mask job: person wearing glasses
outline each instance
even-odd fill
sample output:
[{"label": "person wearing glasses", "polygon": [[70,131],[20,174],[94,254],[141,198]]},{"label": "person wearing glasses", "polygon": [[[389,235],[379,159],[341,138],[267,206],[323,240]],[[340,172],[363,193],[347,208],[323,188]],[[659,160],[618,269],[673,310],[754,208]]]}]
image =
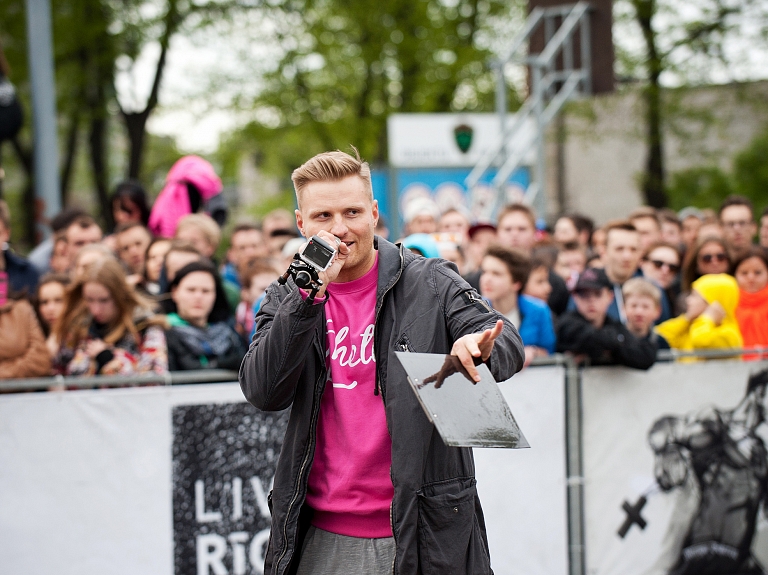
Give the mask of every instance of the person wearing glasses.
[{"label": "person wearing glasses", "polygon": [[681,268],[680,263],[680,254],[674,245],[664,242],[655,242],[646,251],[640,265],[643,276],[657,286],[661,292],[661,314],[657,322],[664,321],[672,317],[672,304],[679,293],[678,275]]},{"label": "person wearing glasses", "polygon": [[751,248],[757,228],[754,218],[753,206],[750,200],[742,196],[733,195],[727,197],[721,205],[718,214],[719,220],[723,231],[723,235],[732,260],[737,259],[745,254]]},{"label": "person wearing glasses", "polygon": [[686,308],[685,299],[690,292],[693,282],[704,275],[709,274],[729,273],[731,268],[731,261],[725,241],[721,238],[711,236],[699,240],[686,254],[683,264],[681,279],[681,293],[677,299],[675,308],[678,313],[684,313]]}]

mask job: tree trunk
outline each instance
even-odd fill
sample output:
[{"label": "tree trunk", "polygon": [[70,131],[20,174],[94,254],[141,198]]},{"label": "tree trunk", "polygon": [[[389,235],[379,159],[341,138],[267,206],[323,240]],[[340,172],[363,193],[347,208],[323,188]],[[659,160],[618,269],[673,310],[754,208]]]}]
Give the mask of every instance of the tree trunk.
[{"label": "tree trunk", "polygon": [[149,114],[146,110],[142,112],[123,112],[122,116],[124,121],[129,141],[129,160],[127,178],[132,179],[140,179],[144,150],[146,131],[146,124]]},{"label": "tree trunk", "polygon": [[124,121],[128,135],[130,148],[128,170],[127,177],[131,179],[140,179],[146,136],[146,124],[149,117],[158,104],[159,92],[162,81],[170,40],[186,16],[179,13],[177,0],[169,0],[168,9],[164,18],[164,30],[160,40],[161,51],[156,67],[152,88],[144,110],[137,112],[129,112],[121,109],[121,115]]},{"label": "tree trunk", "polygon": [[95,114],[91,121],[89,140],[90,148],[90,159],[93,172],[94,184],[97,194],[98,205],[106,225],[106,229],[111,230],[114,224],[108,196],[108,180],[106,156],[106,133],[107,123],[105,115],[99,114]]},{"label": "tree trunk", "polygon": [[655,208],[665,208],[668,202],[665,187],[665,174],[663,152],[663,137],[660,87],[657,78],[656,83],[652,83],[644,90],[644,96],[646,107],[646,121],[648,154],[646,164],[646,169],[643,179],[643,191],[646,203]]},{"label": "tree trunk", "polygon": [[648,84],[642,94],[645,106],[647,157],[646,168],[642,181],[642,188],[645,200],[648,205],[657,208],[667,207],[668,201],[665,189],[665,176],[663,150],[664,146],[662,125],[663,121],[660,84],[659,79],[662,71],[663,63],[656,44],[656,35],[652,25],[652,19],[656,12],[656,0],[633,0],[638,22],[641,28],[646,46],[646,63],[648,70]]},{"label": "tree trunk", "polygon": [[62,207],[67,206],[68,202],[70,180],[73,172],[74,162],[77,153],[80,117],[80,110],[77,106],[72,112],[70,119],[69,131],[66,140],[66,147],[64,161],[60,175],[61,189],[61,203]]}]

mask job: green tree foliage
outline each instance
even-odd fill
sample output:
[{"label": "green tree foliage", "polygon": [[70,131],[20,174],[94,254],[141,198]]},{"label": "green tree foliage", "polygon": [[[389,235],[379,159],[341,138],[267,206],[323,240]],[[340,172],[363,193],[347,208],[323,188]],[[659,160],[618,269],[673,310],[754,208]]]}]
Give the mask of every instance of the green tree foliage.
[{"label": "green tree foliage", "polygon": [[752,142],[735,156],[732,171],[729,173],[716,167],[697,167],[672,174],[670,184],[668,189],[671,207],[676,210],[692,205],[702,208],[717,209],[723,200],[730,194],[738,194],[748,197],[753,203],[758,214],[768,205],[768,132],[768,127],[754,138]]},{"label": "green tree foliage", "polygon": [[[258,0],[58,0],[51,2],[57,109],[59,120],[62,205],[68,205],[80,154],[86,154],[91,186],[95,193],[98,210],[108,226],[112,223],[107,194],[112,184],[126,177],[142,179],[146,169],[157,171],[157,156],[144,166],[145,150],[159,145],[164,152],[177,152],[175,145],[167,146],[168,142],[150,141],[146,129],[148,120],[157,107],[170,44],[175,35],[199,30],[258,6]],[[25,10],[25,0],[6,0],[0,4],[0,39],[13,72],[12,79],[16,85],[27,113],[27,127],[12,145],[18,159],[18,165],[27,172],[26,198],[22,205],[33,207],[30,103]],[[150,86],[136,85],[140,76],[131,74],[135,64],[151,45],[159,47],[159,55],[155,61]],[[116,85],[119,76],[131,83],[126,91],[136,94],[149,93],[146,97],[127,102],[119,100]],[[26,226],[30,236],[32,230],[33,214],[30,208]],[[124,137],[115,137],[114,125],[123,125]],[[165,154],[168,164],[162,168],[167,171],[173,161]],[[129,146],[121,146],[126,138]]]},{"label": "green tree foliage", "polygon": [[[664,163],[664,130],[670,120],[669,111],[662,97],[662,84],[694,84],[737,78],[737,74],[749,74],[754,72],[733,65],[739,62],[740,54],[734,46],[748,41],[752,50],[765,45],[765,25],[768,21],[768,11],[764,3],[757,0],[695,0],[691,2],[679,2],[675,0],[618,0],[615,4],[615,16],[620,29],[630,34],[615,33],[620,74],[634,76],[641,73],[644,82],[643,95],[647,152],[646,165],[641,184],[646,203],[655,207],[665,207],[668,202],[666,187],[667,181]],[[634,45],[642,45],[642,50],[635,49]]]},{"label": "green tree foliage", "polygon": [[768,127],[756,137],[748,147],[737,155],[734,162],[733,176],[735,188],[742,194],[750,198],[760,210],[768,205]]},{"label": "green tree foliage", "polygon": [[724,199],[734,191],[731,177],[718,167],[699,167],[672,173],[668,190],[670,207],[677,211],[687,206],[716,209]]},{"label": "green tree foliage", "polygon": [[384,2],[377,0],[286,0],[280,4],[276,36],[284,55],[264,78],[264,87],[254,103],[257,120],[225,142],[222,151],[226,155],[227,148],[237,154],[243,141],[254,142],[262,154],[264,171],[285,175],[315,152],[356,146],[363,157],[374,163],[384,163],[387,157],[386,119],[389,114],[403,112],[489,111],[493,109],[493,77],[486,64],[491,54],[487,47],[493,19],[509,14],[517,5],[497,0],[391,0]]}]

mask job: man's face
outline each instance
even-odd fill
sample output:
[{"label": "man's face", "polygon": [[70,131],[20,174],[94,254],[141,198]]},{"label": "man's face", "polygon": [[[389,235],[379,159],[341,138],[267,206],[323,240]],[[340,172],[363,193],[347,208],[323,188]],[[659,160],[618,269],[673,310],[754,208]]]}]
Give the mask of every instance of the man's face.
[{"label": "man's face", "polygon": [[733,205],[725,208],[722,212],[720,218],[725,241],[731,248],[742,249],[749,247],[756,232],[756,226],[753,219],[751,210],[747,206],[741,205]]},{"label": "man's face", "polygon": [[525,214],[518,212],[511,212],[504,216],[498,225],[497,236],[499,243],[506,247],[517,248],[526,251],[530,251],[535,242],[535,228]]},{"label": "man's face", "polygon": [[608,308],[613,300],[613,295],[612,290],[605,288],[595,289],[581,290],[573,293],[573,298],[578,312],[592,325],[599,328],[603,326]]},{"label": "man's face", "polygon": [[231,238],[231,243],[228,255],[228,260],[236,266],[242,265],[252,259],[259,257],[265,257],[268,255],[266,245],[263,241],[262,233],[258,230],[244,230],[234,234]]},{"label": "man's face", "polygon": [[643,253],[654,243],[659,241],[661,236],[661,231],[658,223],[655,219],[648,217],[641,217],[632,221],[632,223],[638,232],[640,240],[640,251]]},{"label": "man's face", "polygon": [[176,239],[182,240],[190,242],[199,253],[204,257],[211,258],[215,252],[216,247],[210,244],[205,234],[197,228],[192,226],[187,226],[178,230],[175,235]]},{"label": "man's face", "polygon": [[443,215],[440,219],[438,231],[442,233],[447,233],[454,234],[462,239],[466,237],[468,230],[470,226],[468,221],[462,214],[457,211],[450,211]]},{"label": "man's face", "polygon": [[555,241],[564,244],[570,242],[579,241],[579,232],[571,219],[567,217],[560,217],[554,225],[553,237]]},{"label": "man's face", "polygon": [[150,233],[141,226],[135,226],[119,234],[117,238],[117,249],[120,259],[128,266],[132,273],[142,273],[143,271],[147,249],[151,241]]},{"label": "man's face", "polygon": [[421,233],[425,233],[429,234],[437,232],[438,226],[433,215],[421,214],[414,217],[407,225],[409,234]]},{"label": "man's face", "polygon": [[648,334],[655,321],[659,318],[661,311],[660,307],[656,305],[655,301],[650,297],[643,295],[631,295],[625,299],[625,309],[628,327],[634,332],[644,336]]},{"label": "man's face", "polygon": [[68,228],[65,235],[67,242],[67,255],[70,261],[73,261],[75,256],[80,249],[86,245],[100,242],[102,238],[102,233],[100,228],[96,225],[94,225],[84,228],[78,224],[74,224]]},{"label": "man's face", "polygon": [[479,283],[481,294],[489,299],[495,306],[519,292],[521,288],[520,282],[515,282],[506,264],[501,260],[492,256],[485,256],[482,261],[481,268],[481,274]]},{"label": "man's face", "polygon": [[609,231],[606,241],[605,253],[603,257],[606,273],[613,283],[622,283],[631,277],[637,270],[641,256],[639,236],[637,232],[619,229],[614,229]]},{"label": "man's face", "polygon": [[661,245],[649,252],[647,257],[641,266],[644,276],[651,279],[664,289],[669,288],[675,280],[680,269],[680,258],[678,252],[670,247]]},{"label": "man's face", "polygon": [[676,245],[680,244],[682,240],[681,227],[676,223],[669,221],[662,221],[661,228],[661,237],[662,241]]},{"label": "man's face", "polygon": [[586,268],[586,254],[579,250],[563,250],[558,253],[554,267],[554,271],[567,282],[575,275],[579,274]]},{"label": "man's face", "polygon": [[363,276],[375,263],[374,232],[379,215],[377,202],[372,199],[370,191],[360,177],[353,175],[338,181],[319,181],[308,183],[299,198],[299,209],[295,211],[297,225],[304,237],[308,239],[319,232],[325,230],[338,238],[349,247],[349,254],[336,280],[338,283],[351,281]]}]

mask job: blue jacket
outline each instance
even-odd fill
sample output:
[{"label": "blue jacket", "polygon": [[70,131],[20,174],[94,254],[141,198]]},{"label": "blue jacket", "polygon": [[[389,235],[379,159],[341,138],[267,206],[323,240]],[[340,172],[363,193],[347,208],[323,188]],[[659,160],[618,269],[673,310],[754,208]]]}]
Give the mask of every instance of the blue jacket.
[{"label": "blue jacket", "polygon": [[545,302],[525,295],[518,295],[518,308],[521,318],[519,333],[525,346],[535,346],[545,349],[550,353],[554,353],[556,345],[556,338],[550,309]]},{"label": "blue jacket", "polygon": [[9,290],[13,293],[24,293],[28,296],[33,296],[37,287],[39,277],[39,273],[29,260],[15,254],[9,250],[0,253],[0,256],[5,258],[6,271],[9,279]]}]

